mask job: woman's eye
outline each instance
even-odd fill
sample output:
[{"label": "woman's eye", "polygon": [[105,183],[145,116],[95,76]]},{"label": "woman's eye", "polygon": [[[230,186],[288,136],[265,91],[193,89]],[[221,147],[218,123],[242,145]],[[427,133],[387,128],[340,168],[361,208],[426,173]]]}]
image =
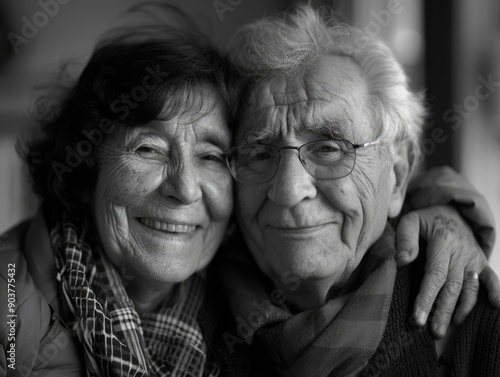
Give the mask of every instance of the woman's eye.
[{"label": "woman's eye", "polygon": [[208,154],[203,156],[202,155],[202,159],[208,161],[220,162],[224,162],[224,158],[220,155],[214,154]]},{"label": "woman's eye", "polygon": [[135,151],[136,154],[143,157],[150,157],[157,156],[161,154],[156,148],[150,146],[144,145],[137,148]]}]

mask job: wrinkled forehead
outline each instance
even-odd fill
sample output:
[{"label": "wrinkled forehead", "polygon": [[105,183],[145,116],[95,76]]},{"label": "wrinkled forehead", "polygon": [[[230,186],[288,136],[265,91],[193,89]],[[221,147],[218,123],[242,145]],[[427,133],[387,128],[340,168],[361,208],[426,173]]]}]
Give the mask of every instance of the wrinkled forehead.
[{"label": "wrinkled forehead", "polygon": [[238,123],[236,137],[238,143],[250,137],[254,141],[263,141],[259,139],[279,138],[290,132],[312,131],[324,134],[330,131],[331,136],[351,140],[364,136],[367,119],[368,89],[360,68],[354,61],[347,57],[337,56],[327,56],[320,59],[315,63],[306,67],[301,71],[291,76],[281,76],[269,78],[258,83],[247,93],[242,114]]},{"label": "wrinkled forehead", "polygon": [[219,112],[223,113],[224,105],[222,97],[213,86],[203,83],[198,83],[194,85],[174,86],[167,89],[164,94],[163,103],[163,110],[160,116],[162,120],[169,120],[175,118],[183,117],[187,120],[190,119],[192,123],[197,119],[201,118],[215,112]]},{"label": "wrinkled forehead", "polygon": [[179,125],[194,126],[198,133],[219,135],[225,140],[232,140],[232,134],[228,122],[225,104],[220,93],[212,86],[208,84],[188,86],[177,90],[174,94],[166,98],[161,116],[161,120],[174,122]]},{"label": "wrinkled forehead", "polygon": [[111,139],[117,143],[123,144],[142,134],[153,134],[168,140],[177,132],[184,130],[194,133],[198,140],[213,142],[220,145],[223,149],[228,149],[232,139],[232,134],[228,124],[225,106],[221,96],[213,87],[207,84],[170,88],[154,100],[158,100],[162,109],[158,116],[144,122],[133,124],[119,121],[115,122],[121,132],[115,134]]}]

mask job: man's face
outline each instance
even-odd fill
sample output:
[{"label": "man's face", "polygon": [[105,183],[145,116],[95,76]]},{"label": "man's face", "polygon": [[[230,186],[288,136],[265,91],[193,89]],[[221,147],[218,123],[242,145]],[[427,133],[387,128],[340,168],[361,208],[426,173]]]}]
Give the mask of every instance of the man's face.
[{"label": "man's face", "polygon": [[[237,215],[245,239],[260,268],[277,283],[286,274],[293,273],[303,280],[328,280],[332,284],[343,284],[359,263],[366,251],[381,235],[392,207],[395,178],[392,164],[381,157],[379,145],[357,150],[354,170],[346,177],[335,180],[321,180],[313,178],[302,166],[296,150],[282,150],[278,170],[270,181],[262,183],[237,183]],[[308,142],[330,138],[347,140],[353,143],[369,142],[376,139],[380,125],[374,123],[368,113],[369,92],[359,67],[347,57],[327,56],[294,77],[279,77],[262,81],[249,95],[246,110],[238,127],[236,145],[259,142],[276,146],[299,146]]]}]

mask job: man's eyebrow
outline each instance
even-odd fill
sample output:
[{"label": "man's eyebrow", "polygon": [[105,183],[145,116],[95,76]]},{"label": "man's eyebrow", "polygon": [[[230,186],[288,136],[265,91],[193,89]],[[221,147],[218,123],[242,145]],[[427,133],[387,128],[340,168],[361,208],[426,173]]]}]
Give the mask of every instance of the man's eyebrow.
[{"label": "man's eyebrow", "polygon": [[266,141],[272,138],[275,132],[273,130],[269,129],[262,129],[260,130],[253,130],[246,133],[242,139],[242,143],[247,144],[252,144],[261,143]]},{"label": "man's eyebrow", "polygon": [[[306,131],[311,131],[330,138],[337,139],[345,139],[347,135],[345,128],[341,123],[333,121],[326,121],[326,122],[311,124],[310,125],[304,124],[301,125],[300,129]],[[261,129],[259,130],[253,130],[246,133],[243,137],[241,141],[242,144],[250,144],[263,143],[273,138],[275,131],[271,129]]]},{"label": "man's eyebrow", "polygon": [[332,121],[325,121],[327,122],[318,123],[307,125],[302,126],[301,129],[306,130],[312,131],[319,134],[336,139],[346,139],[347,135],[345,126],[338,122]]}]

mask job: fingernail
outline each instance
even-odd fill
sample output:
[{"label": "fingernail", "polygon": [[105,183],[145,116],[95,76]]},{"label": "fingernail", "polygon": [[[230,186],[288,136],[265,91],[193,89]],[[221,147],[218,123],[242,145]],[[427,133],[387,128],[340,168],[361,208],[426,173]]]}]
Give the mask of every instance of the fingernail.
[{"label": "fingernail", "polygon": [[402,251],[398,253],[396,257],[398,261],[399,260],[404,261],[408,260],[410,256],[409,252],[405,251]]},{"label": "fingernail", "polygon": [[446,335],[447,327],[446,325],[442,324],[440,325],[439,325],[436,331],[437,334],[442,337]]},{"label": "fingernail", "polygon": [[425,323],[427,319],[427,313],[425,311],[421,310],[419,310],[418,314],[417,312],[417,316],[416,320],[418,325],[423,326]]}]

